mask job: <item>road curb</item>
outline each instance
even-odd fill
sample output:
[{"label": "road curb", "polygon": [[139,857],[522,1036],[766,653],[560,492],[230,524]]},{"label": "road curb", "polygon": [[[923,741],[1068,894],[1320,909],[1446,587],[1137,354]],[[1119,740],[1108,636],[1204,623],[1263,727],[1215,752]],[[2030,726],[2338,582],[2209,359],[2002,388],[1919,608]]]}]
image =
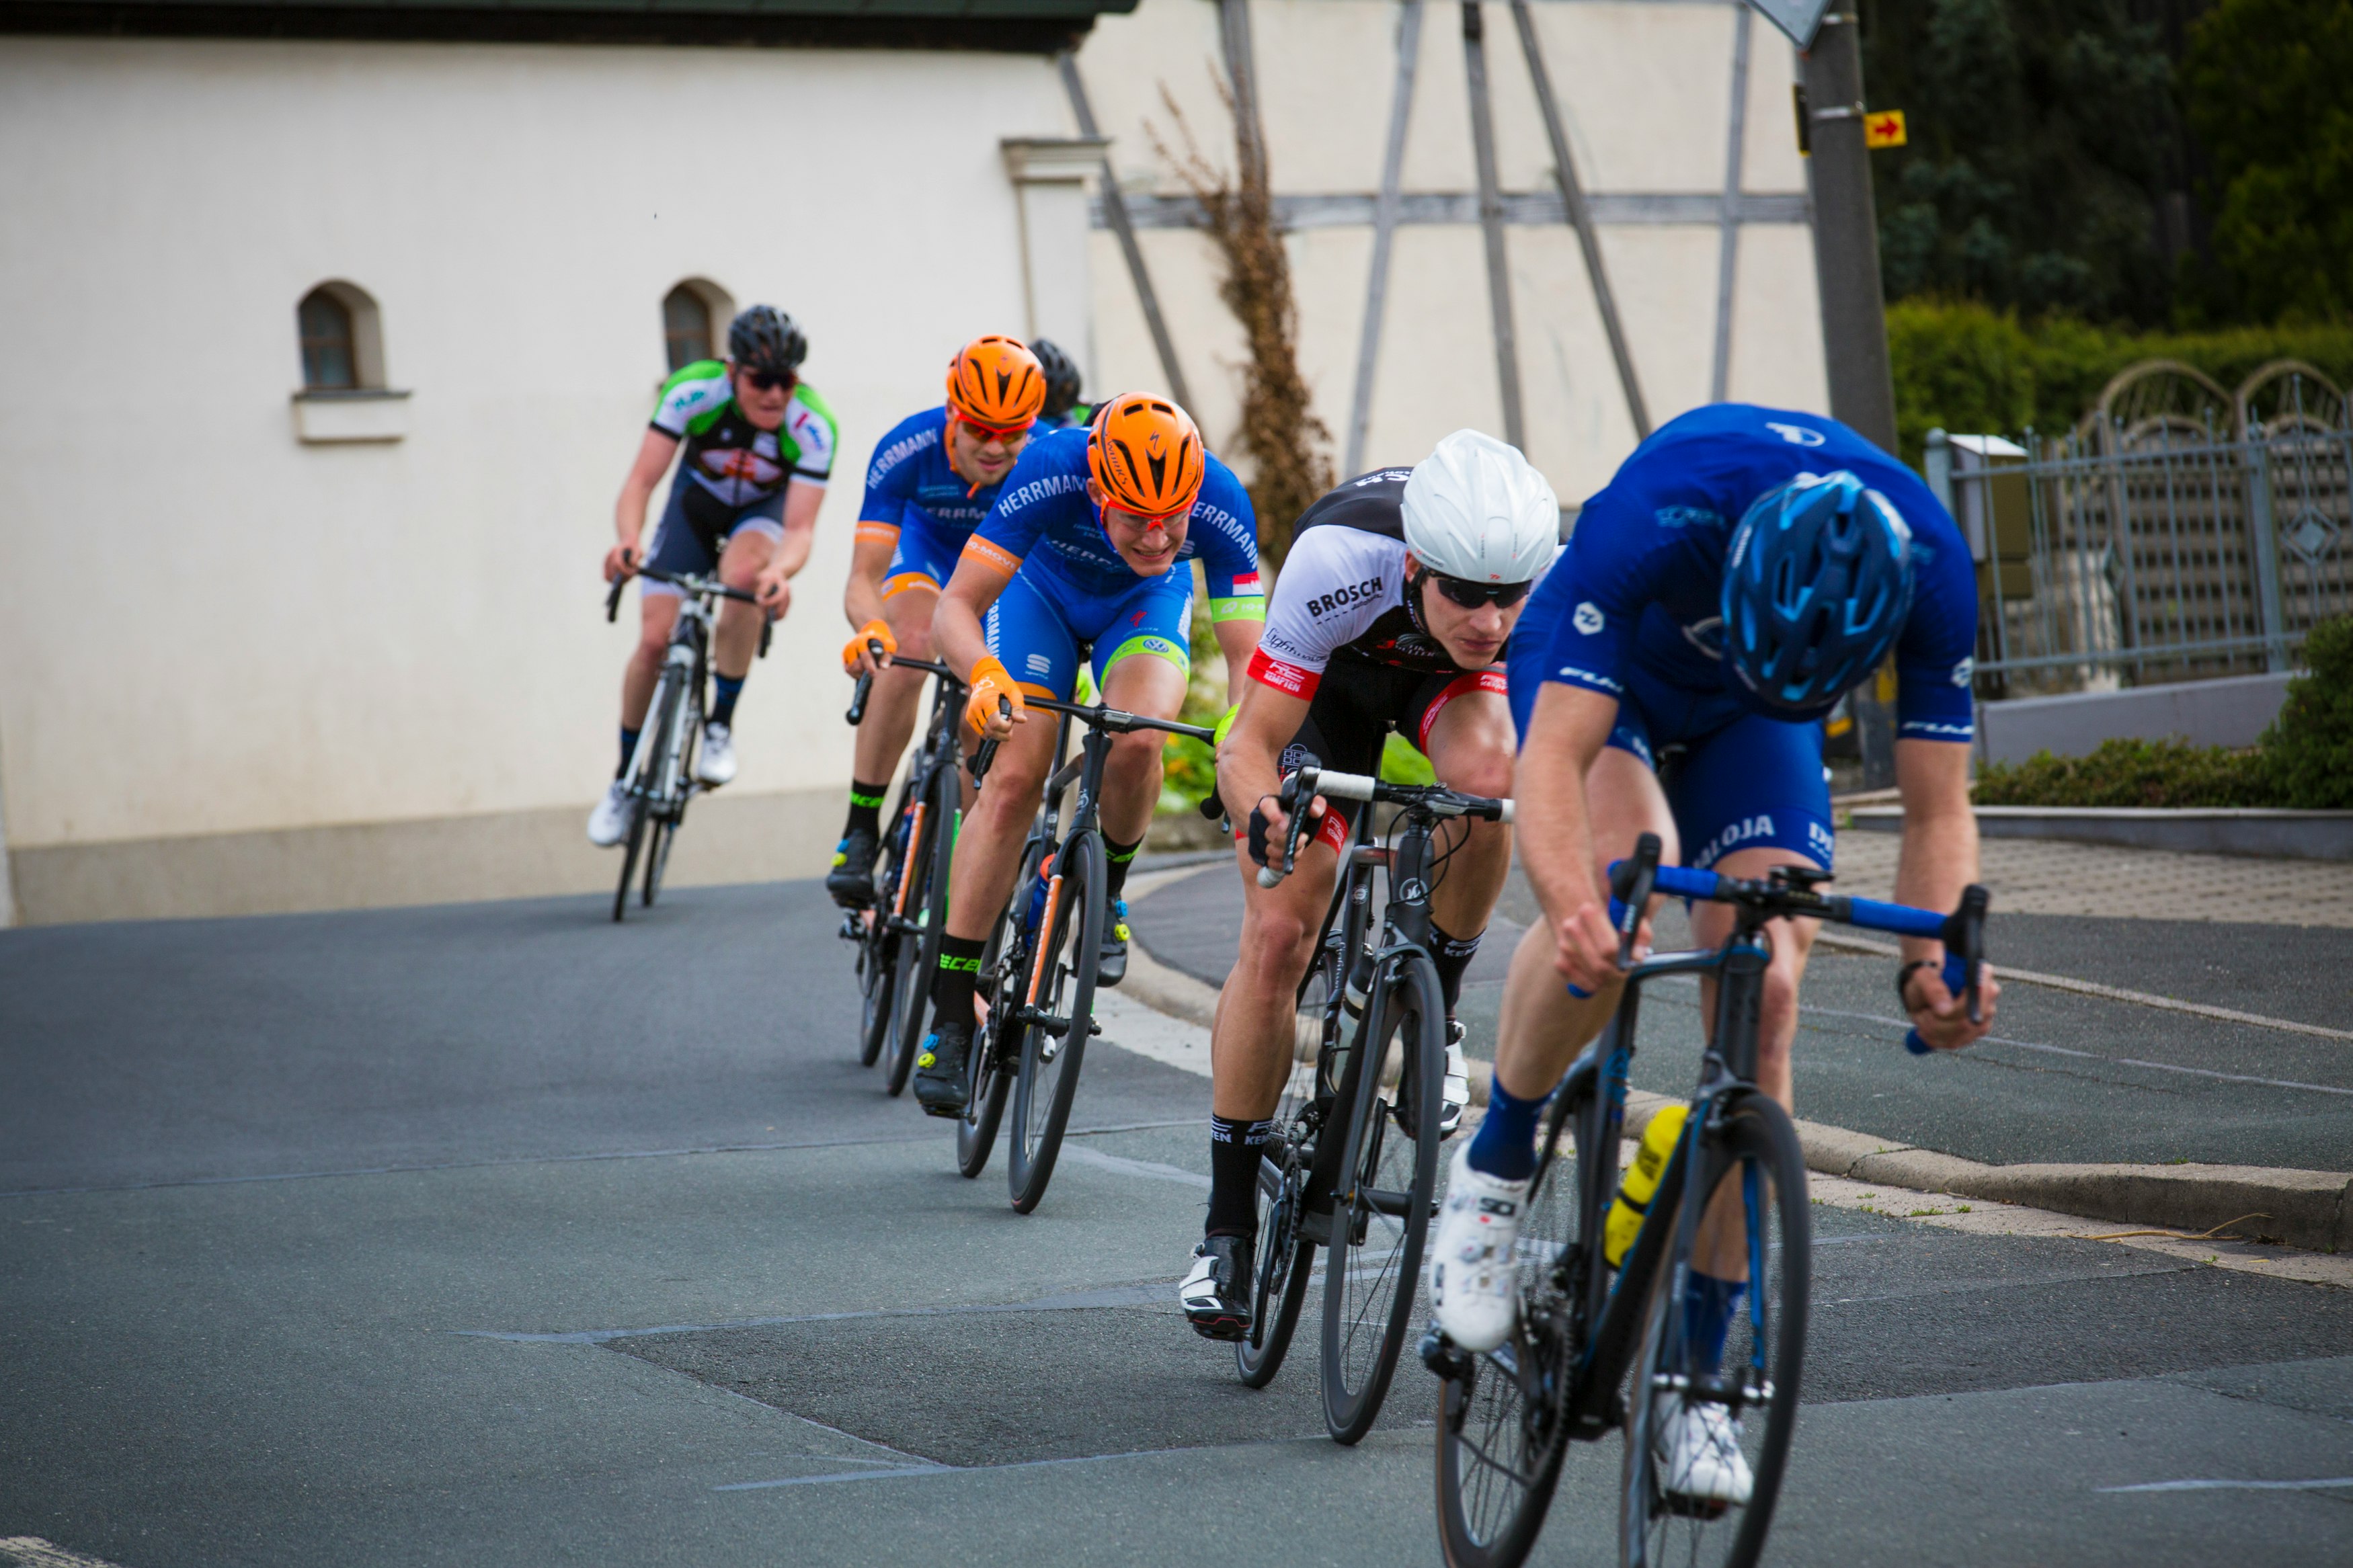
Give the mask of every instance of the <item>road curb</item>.
[{"label": "road curb", "polygon": [[[1796,1123],[1810,1170],[1826,1174],[2115,1222],[2200,1233],[2231,1228],[2316,1252],[2353,1251],[2353,1173],[2211,1164],[1984,1163],[1802,1119]],[[1205,1029],[1213,1024],[1219,991],[1153,958],[1133,941],[1122,994],[1166,1016]],[[1634,1089],[1628,1094],[1627,1128],[1636,1137],[1667,1097]],[[1473,1106],[1486,1105],[1492,1064],[1470,1061]]]}]

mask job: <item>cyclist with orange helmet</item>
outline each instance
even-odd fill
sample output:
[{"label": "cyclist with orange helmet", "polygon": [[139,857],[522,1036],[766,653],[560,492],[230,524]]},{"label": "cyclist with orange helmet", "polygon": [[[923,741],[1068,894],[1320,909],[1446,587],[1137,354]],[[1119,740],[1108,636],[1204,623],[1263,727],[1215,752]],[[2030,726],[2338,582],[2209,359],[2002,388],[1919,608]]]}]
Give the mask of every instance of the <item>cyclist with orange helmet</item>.
[{"label": "cyclist with orange helmet", "polygon": [[[957,840],[938,971],[932,976],[933,1027],[917,1058],[916,1096],[928,1112],[953,1117],[963,1109],[979,953],[1018,871],[1018,857],[1053,759],[1056,724],[1026,722],[1025,695],[1069,700],[1084,658],[1109,706],[1155,718],[1175,718],[1187,694],[1194,557],[1205,566],[1212,622],[1228,666],[1230,701],[1242,679],[1264,617],[1253,509],[1239,480],[1205,449],[1195,422],[1167,398],[1133,393],[1107,401],[1091,426],[1037,437],[1008,479],[996,508],[970,538],[935,610],[933,631],[940,659],[967,674],[966,739],[996,738],[1003,743]],[[1100,804],[1111,907],[1098,983],[1116,985],[1125,971],[1127,938],[1122,885],[1156,806],[1162,781],[1161,736],[1143,731],[1114,738]]]},{"label": "cyclist with orange helmet", "polygon": [[[1014,337],[988,333],[960,348],[948,365],[945,403],[902,420],[879,441],[870,464],[844,601],[846,617],[856,630],[842,652],[848,671],[877,670],[865,716],[857,731],[849,814],[827,885],[838,903],[856,909],[871,901],[881,806],[888,785],[914,729],[923,679],[921,672],[889,668],[892,653],[929,659],[933,611],[967,538],[990,511],[1049,395],[1049,380],[1032,350]],[[867,645],[880,642],[886,652],[878,665]]]}]

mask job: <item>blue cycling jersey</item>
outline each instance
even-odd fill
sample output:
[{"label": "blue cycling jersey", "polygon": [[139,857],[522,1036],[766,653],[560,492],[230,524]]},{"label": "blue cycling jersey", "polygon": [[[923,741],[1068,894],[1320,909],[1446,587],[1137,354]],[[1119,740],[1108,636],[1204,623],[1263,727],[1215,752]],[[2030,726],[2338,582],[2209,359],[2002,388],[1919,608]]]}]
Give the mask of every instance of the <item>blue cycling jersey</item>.
[{"label": "blue cycling jersey", "polygon": [[[1103,529],[1099,510],[1087,495],[1089,431],[1076,428],[1034,435],[1001,489],[996,507],[965,545],[1008,573],[1045,571],[1083,598],[1106,599],[1123,595],[1137,584],[1139,575],[1118,553]],[[1214,457],[1205,457],[1206,473],[1171,573],[1189,576],[1188,560],[1198,556],[1205,566],[1213,620],[1263,619],[1263,600],[1259,580],[1255,517],[1249,497],[1229,469]]]},{"label": "blue cycling jersey", "polygon": [[[1514,639],[1515,650],[1545,648],[1541,680],[1558,681],[1624,699],[1630,685],[1690,693],[1725,721],[1757,708],[1724,667],[1719,605],[1724,556],[1733,530],[1758,494],[1798,475],[1849,470],[1888,499],[1911,529],[1915,590],[1911,612],[1895,647],[1898,733],[1905,738],[1966,742],[1974,735],[1971,683],[1978,610],[1974,567],[1965,540],[1947,511],[1909,468],[1827,416],[1725,403],[1691,411],[1659,429],[1625,461],[1609,485],[1586,503],[1562,559],[1530,599]],[[1535,694],[1515,679],[1514,696],[1524,727]]]},{"label": "blue cycling jersey", "polygon": [[956,474],[949,463],[945,434],[947,411],[944,405],[915,414],[892,427],[877,446],[868,469],[864,500],[859,518],[860,528],[899,529],[913,521],[958,545],[990,513],[1003,484],[976,488]]}]

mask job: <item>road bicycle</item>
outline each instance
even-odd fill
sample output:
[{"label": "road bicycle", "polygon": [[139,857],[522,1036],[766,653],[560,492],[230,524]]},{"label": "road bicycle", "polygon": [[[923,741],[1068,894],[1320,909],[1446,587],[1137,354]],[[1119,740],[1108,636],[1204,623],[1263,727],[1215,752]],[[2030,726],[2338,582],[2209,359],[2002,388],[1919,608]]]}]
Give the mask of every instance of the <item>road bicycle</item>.
[{"label": "road bicycle", "polygon": [[[1620,1565],[1757,1563],[1772,1521],[1799,1404],[1808,1321],[1810,1234],[1804,1156],[1788,1113],[1753,1084],[1768,950],[1764,927],[1775,918],[1813,918],[1946,942],[1945,978],[1978,1020],[1987,891],[1972,885],[1951,915],[1815,890],[1828,872],[1790,865],[1754,881],[1659,864],[1660,839],[1647,833],[1610,873],[1625,989],[1611,1024],[1570,1068],[1550,1099],[1516,1254],[1521,1307],[1515,1333],[1495,1351],[1472,1356],[1432,1330],[1423,1342],[1424,1361],[1440,1376],[1437,1498],[1445,1557],[1456,1568],[1516,1568],[1533,1549],[1571,1446],[1623,1430],[1617,1512]],[[1714,1027],[1694,1097],[1632,1239],[1609,1243],[1608,1219],[1620,1183],[1620,1147],[1642,984],[1663,975],[1714,976]],[[1754,1481],[1745,1506],[1680,1496],[1653,1441],[1664,1424],[1696,1404],[1733,1420]],[[1653,893],[1729,904],[1737,911],[1735,931],[1720,949],[1634,956],[1634,933]],[[1685,1298],[1694,1271],[1742,1287],[1718,1370],[1689,1341]]]},{"label": "road bicycle", "polygon": [[[1021,856],[1013,892],[984,945],[976,990],[987,1006],[967,1057],[967,1100],[958,1121],[958,1169],[970,1179],[986,1168],[1009,1095],[1013,1113],[1008,1182],[1013,1207],[1023,1215],[1036,1210],[1052,1177],[1078,1081],[1086,1040],[1101,1030],[1092,1013],[1107,908],[1105,852],[1097,811],[1113,736],[1146,730],[1214,742],[1208,728],[1028,695],[1027,707],[1061,715],[1052,755],[1064,761],[1048,781]],[[986,777],[998,743],[989,740],[979,746],[972,763],[976,783]],[[944,924],[946,891],[944,877],[938,881],[939,920]],[[1078,756],[1069,757],[1071,731],[1083,728]],[[1065,798],[1075,784],[1077,794],[1065,817]]]},{"label": "road bicycle", "polygon": [[[944,663],[893,656],[892,667],[917,669],[936,677],[930,717],[878,846],[868,907],[845,911],[839,936],[857,944],[856,966],[861,988],[860,1065],[872,1066],[889,1048],[885,1091],[895,1098],[904,1090],[922,1038],[929,977],[937,963],[949,861],[962,808],[958,722],[964,704],[964,684]],[[845,721],[855,727],[863,718],[874,678],[860,674]],[[870,641],[869,648],[878,658],[883,652],[880,641]]]},{"label": "road bicycle", "polygon": [[[1304,767],[1283,782],[1279,801],[1291,818],[1279,862],[1258,873],[1261,887],[1274,888],[1291,872],[1314,796],[1366,802],[1349,833],[1311,965],[1298,990],[1295,1060],[1259,1166],[1258,1240],[1250,1329],[1236,1347],[1238,1371],[1246,1385],[1262,1387],[1279,1372],[1301,1312],[1319,1245],[1325,1248],[1321,1387],[1327,1431],[1343,1445],[1361,1440],[1378,1415],[1412,1321],[1438,1176],[1447,1021],[1440,984],[1431,958],[1430,898],[1448,852],[1434,843],[1441,823],[1461,818],[1510,822],[1511,802]],[[1388,881],[1377,942],[1368,941],[1377,872]],[[1372,828],[1375,804],[1398,807],[1386,847]]]},{"label": "road bicycle", "polygon": [[[658,896],[669,853],[692,795],[708,788],[694,776],[694,753],[702,737],[711,638],[716,617],[715,600],[729,599],[757,605],[756,596],[701,574],[670,573],[642,565],[613,582],[606,605],[607,623],[615,621],[624,589],[632,575],[678,587],[683,594],[651,701],[625,774],[629,816],[625,854],[614,900],[612,920],[623,921],[630,886],[643,853],[642,906],[650,908]],[[765,658],[770,645],[773,622],[763,618],[758,652]]]}]

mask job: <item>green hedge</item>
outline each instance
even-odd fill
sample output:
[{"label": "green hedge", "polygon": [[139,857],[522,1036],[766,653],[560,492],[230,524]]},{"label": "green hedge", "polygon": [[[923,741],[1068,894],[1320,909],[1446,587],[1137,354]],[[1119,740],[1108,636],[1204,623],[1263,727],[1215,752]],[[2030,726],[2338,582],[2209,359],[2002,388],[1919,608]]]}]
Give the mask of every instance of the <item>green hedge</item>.
[{"label": "green hedge", "polygon": [[1953,433],[2018,435],[2029,427],[2045,435],[2063,435],[2092,407],[2104,385],[2118,372],[2145,359],[2171,358],[2189,363],[2231,390],[2263,363],[2285,357],[2309,362],[2342,386],[2353,387],[2353,324],[2288,328],[2246,328],[2192,334],[2143,333],[2101,326],[2063,316],[2029,321],[1975,303],[1915,300],[1891,304],[1886,312],[1902,457],[1916,466],[1922,459],[1927,430],[1940,426]]},{"label": "green hedge", "polygon": [[2316,626],[2304,647],[2309,671],[2292,680],[2279,716],[2254,749],[2196,748],[2179,741],[2110,740],[2084,757],[2057,758],[2045,752],[2021,764],[1991,764],[1981,772],[1973,792],[1977,804],[2068,807],[2284,807],[2307,809],[2353,809],[2353,616]]}]

